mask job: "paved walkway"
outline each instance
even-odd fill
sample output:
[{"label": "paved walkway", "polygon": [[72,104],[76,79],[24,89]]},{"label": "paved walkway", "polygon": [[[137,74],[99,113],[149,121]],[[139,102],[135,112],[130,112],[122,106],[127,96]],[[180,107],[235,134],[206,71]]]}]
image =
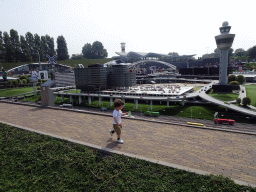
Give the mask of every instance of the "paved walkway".
[{"label": "paved walkway", "polygon": [[122,122],[124,126],[122,133],[122,138],[125,144],[117,144],[115,135],[111,137],[108,130],[112,128],[112,117],[97,115],[45,108],[20,105],[5,103],[0,103],[0,108],[5,110],[0,110],[0,121],[9,123],[48,133],[75,140],[78,142],[83,142],[98,146],[115,150],[127,154],[132,154],[147,158],[166,162],[166,165],[175,165],[210,173],[216,174],[221,174],[230,178],[250,183],[256,188],[256,136],[241,134],[193,128],[182,126],[157,123],[122,118]]}]

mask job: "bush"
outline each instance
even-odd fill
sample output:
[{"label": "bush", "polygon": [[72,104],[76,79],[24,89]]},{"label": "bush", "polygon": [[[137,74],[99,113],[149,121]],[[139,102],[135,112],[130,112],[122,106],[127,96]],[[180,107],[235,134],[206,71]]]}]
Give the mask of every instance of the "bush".
[{"label": "bush", "polygon": [[41,79],[40,79],[38,79],[38,83],[40,83],[41,85],[42,81]]},{"label": "bush", "polygon": [[19,79],[17,79],[18,84],[21,84],[21,80]]},{"label": "bush", "polygon": [[12,85],[12,81],[10,80],[8,80],[7,84],[11,86]]},{"label": "bush", "polygon": [[26,79],[22,79],[22,82],[23,84],[27,84],[27,80]]},{"label": "bush", "polygon": [[245,107],[247,107],[249,104],[250,106],[251,100],[249,97],[244,97],[242,101],[242,105]]},{"label": "bush", "polygon": [[237,77],[237,81],[241,84],[243,84],[245,81],[246,80],[244,76],[242,75],[238,75]]},{"label": "bush", "polygon": [[228,83],[229,83],[233,81],[237,81],[237,77],[234,75],[229,75],[228,78]]},{"label": "bush", "polygon": [[237,81],[232,81],[228,84],[231,85],[239,85],[239,82]]},{"label": "bush", "polygon": [[237,98],[236,103],[240,105],[241,103],[241,98]]},{"label": "bush", "polygon": [[18,81],[17,80],[13,80],[12,83],[14,87],[17,87],[18,85]]}]

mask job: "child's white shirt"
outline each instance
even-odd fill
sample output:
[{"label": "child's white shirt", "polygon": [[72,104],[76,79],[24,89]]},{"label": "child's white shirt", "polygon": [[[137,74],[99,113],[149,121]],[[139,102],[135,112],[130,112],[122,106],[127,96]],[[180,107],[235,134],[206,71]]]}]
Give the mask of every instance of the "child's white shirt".
[{"label": "child's white shirt", "polygon": [[121,117],[122,111],[121,110],[117,111],[116,108],[113,112],[113,124],[117,124],[117,123],[114,119],[114,117],[117,117],[117,120],[120,125],[121,121]]}]

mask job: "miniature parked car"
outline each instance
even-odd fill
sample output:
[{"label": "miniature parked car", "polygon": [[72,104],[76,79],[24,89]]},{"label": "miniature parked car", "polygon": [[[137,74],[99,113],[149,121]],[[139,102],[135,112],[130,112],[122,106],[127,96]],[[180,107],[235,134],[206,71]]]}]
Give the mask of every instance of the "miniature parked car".
[{"label": "miniature parked car", "polygon": [[242,93],[244,93],[244,89],[243,88]]},{"label": "miniature parked car", "polygon": [[224,119],[216,118],[215,120],[214,118],[214,123],[217,124],[217,123],[220,124],[225,124],[226,123],[230,125],[234,125],[235,121],[236,120],[228,119]]}]

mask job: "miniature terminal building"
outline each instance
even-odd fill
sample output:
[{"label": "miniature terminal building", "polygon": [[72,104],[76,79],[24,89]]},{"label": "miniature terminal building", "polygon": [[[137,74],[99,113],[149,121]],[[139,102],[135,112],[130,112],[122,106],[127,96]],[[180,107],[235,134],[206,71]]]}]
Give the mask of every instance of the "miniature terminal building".
[{"label": "miniature terminal building", "polygon": [[97,64],[93,64],[95,65],[89,65],[88,68],[76,68],[74,69],[75,75],[75,81],[76,87],[77,89],[81,89],[81,92],[96,91],[100,91],[105,90],[110,88],[112,89],[116,89],[121,87],[127,89],[132,86],[136,85],[136,76],[134,72],[128,72],[128,66],[126,65],[114,65],[110,67],[104,67],[103,65]]}]

